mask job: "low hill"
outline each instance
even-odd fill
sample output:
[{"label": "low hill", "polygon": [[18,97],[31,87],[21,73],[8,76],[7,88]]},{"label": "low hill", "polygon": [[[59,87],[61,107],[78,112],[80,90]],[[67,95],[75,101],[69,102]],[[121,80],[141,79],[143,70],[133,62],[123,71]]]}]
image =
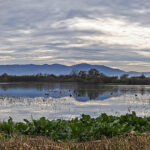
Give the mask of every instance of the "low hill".
[{"label": "low hill", "polygon": [[[42,65],[35,65],[31,64],[27,65],[0,65],[0,74],[6,73],[10,75],[30,75],[42,73],[42,74],[46,74],[63,75],[70,74],[72,71],[77,72],[81,71],[79,70],[87,71],[91,69],[92,68],[94,68],[98,70],[102,73],[108,76],[119,76],[126,73],[132,76],[138,76],[142,74],[141,72],[136,72],[130,71],[132,72],[126,72],[122,70],[118,69],[111,68],[103,65],[92,65],[83,63],[81,64],[74,65],[70,66],[67,66],[59,64],[54,64],[50,65],[46,64]],[[144,73],[146,76],[150,76],[150,72],[146,72]]]}]

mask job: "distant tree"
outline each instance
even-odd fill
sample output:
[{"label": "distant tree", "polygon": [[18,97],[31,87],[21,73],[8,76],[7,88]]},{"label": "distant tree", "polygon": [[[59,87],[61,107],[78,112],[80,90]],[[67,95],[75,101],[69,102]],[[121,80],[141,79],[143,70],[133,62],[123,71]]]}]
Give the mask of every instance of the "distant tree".
[{"label": "distant tree", "polygon": [[0,76],[3,78],[7,78],[8,76],[8,74],[6,73],[4,73]]},{"label": "distant tree", "polygon": [[124,74],[120,76],[120,80],[124,80],[128,79],[129,75],[128,74]]},{"label": "distant tree", "polygon": [[6,73],[5,73],[1,75],[1,80],[5,82],[8,82],[9,75]]},{"label": "distant tree", "polygon": [[145,79],[146,78],[143,72],[140,77],[141,79]]},{"label": "distant tree", "polygon": [[86,77],[86,71],[80,71],[78,74],[79,77],[83,79],[87,78]]},{"label": "distant tree", "polygon": [[75,76],[79,75],[78,74],[78,70],[74,69],[73,69],[70,74],[70,75]]},{"label": "distant tree", "polygon": [[96,69],[91,69],[88,71],[88,75],[91,77],[96,77],[100,75],[99,71]]}]

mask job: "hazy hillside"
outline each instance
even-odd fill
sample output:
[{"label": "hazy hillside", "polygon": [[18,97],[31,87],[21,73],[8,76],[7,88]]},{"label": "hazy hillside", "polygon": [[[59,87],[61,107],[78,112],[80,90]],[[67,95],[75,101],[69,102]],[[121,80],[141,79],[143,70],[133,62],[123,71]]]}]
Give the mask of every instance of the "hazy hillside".
[{"label": "hazy hillside", "polygon": [[[43,65],[36,65],[30,64],[28,65],[0,65],[0,74],[6,73],[10,75],[31,75],[40,73],[45,74],[53,74],[58,75],[65,74],[69,74],[73,71],[78,72],[81,70],[86,71],[91,70],[89,69],[94,68],[98,70],[99,70],[99,72],[106,74],[104,75],[113,76],[118,76],[126,73],[132,76],[140,75],[143,73],[137,72],[126,72],[118,69],[114,69],[103,65],[97,65],[83,64],[79,64],[71,66],[67,66],[58,64],[48,65],[47,64]],[[148,72],[143,74],[150,76],[150,73]]]}]

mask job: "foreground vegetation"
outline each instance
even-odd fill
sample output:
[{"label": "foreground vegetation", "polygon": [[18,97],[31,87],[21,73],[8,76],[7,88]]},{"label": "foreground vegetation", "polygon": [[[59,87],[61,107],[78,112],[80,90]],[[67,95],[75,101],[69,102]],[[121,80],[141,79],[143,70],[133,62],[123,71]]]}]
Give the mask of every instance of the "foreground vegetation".
[{"label": "foreground vegetation", "polygon": [[6,136],[7,137],[11,137],[11,135],[16,134],[40,136],[45,136],[50,138],[51,140],[59,142],[64,141],[71,141],[78,142],[87,141],[100,140],[103,136],[110,137],[121,135],[125,133],[142,133],[150,131],[150,117],[144,117],[144,118],[136,116],[135,112],[132,112],[132,114],[128,114],[120,116],[121,117],[113,116],[107,116],[107,114],[102,114],[98,117],[96,118],[92,118],[88,115],[82,115],[81,119],[77,118],[70,120],[54,120],[50,121],[43,117],[38,120],[34,120],[30,121],[24,119],[25,123],[22,122],[14,123],[11,117],[7,122],[0,123],[0,132],[1,134]]},{"label": "foreground vegetation", "polygon": [[2,136],[0,136],[0,149],[3,150],[149,150],[150,148],[150,133],[145,133],[147,134],[141,134],[131,135],[133,134],[119,136],[111,138],[102,137],[101,140],[84,142],[59,142],[55,142],[46,137],[38,136],[39,137],[28,136],[18,135],[14,135],[9,138],[6,138]]},{"label": "foreground vegetation", "polygon": [[71,120],[54,120],[50,121],[43,117],[38,120],[29,121],[25,119],[24,122],[13,122],[12,117],[6,122],[0,123],[0,149],[26,149],[35,150],[39,149],[39,150],[43,149],[58,150],[101,150],[99,149],[106,150],[108,149],[113,150],[132,150],[138,149],[136,150],[150,149],[150,117],[144,117],[144,118],[136,116],[135,111],[130,114],[123,115],[119,117],[115,116],[109,116],[106,114],[102,114],[96,118],[92,118],[88,115],[84,115],[80,118],[76,118]]},{"label": "foreground vegetation", "polygon": [[83,71],[77,72],[73,72],[69,75],[62,75],[58,76],[51,74],[41,74],[33,75],[15,76],[9,75],[5,73],[1,75],[0,76],[0,82],[76,82],[93,83],[112,84],[127,84],[131,85],[150,84],[150,77],[147,77],[143,75],[135,77],[130,77],[126,74],[122,75],[121,77],[115,76],[107,76],[101,73],[97,70],[96,69],[92,69],[87,72]]}]

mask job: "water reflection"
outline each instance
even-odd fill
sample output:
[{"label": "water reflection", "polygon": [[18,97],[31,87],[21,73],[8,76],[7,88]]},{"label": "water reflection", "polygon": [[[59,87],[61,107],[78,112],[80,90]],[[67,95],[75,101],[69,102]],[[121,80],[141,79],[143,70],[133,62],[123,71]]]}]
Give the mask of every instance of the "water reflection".
[{"label": "water reflection", "polygon": [[21,121],[25,118],[30,120],[33,116],[34,119],[38,119],[43,116],[49,119],[49,120],[60,119],[70,119],[76,117],[80,117],[82,113],[83,114],[88,114],[92,116],[92,117],[96,117],[100,115],[102,113],[106,113],[109,115],[119,115],[129,113],[132,111],[136,112],[138,116],[149,116],[150,114],[150,108],[149,95],[140,96],[139,94],[136,98],[134,95],[130,95],[126,94],[128,95],[124,95],[117,97],[113,97],[109,98],[104,101],[95,100],[93,101],[89,101],[85,102],[77,101],[72,97],[54,98],[46,98],[42,97],[32,98],[27,98],[17,97],[19,98],[14,97],[0,96],[0,121],[7,120],[8,120],[9,116],[10,116],[16,121]]},{"label": "water reflection", "polygon": [[7,83],[8,84],[0,84],[0,120],[7,120],[11,116],[14,120],[19,121],[25,118],[30,119],[32,115],[36,119],[44,116],[49,119],[59,119],[57,118],[65,119],[69,119],[75,117],[80,117],[82,113],[91,115],[93,117],[97,117],[102,113],[106,113],[109,115],[117,115],[124,114],[128,112],[134,111],[140,116],[145,116],[145,115],[149,116],[150,112],[150,86],[130,86],[126,85],[112,86],[87,84],[71,83],[26,83],[11,84]]},{"label": "water reflection", "polygon": [[141,95],[150,94],[150,86],[131,86],[125,85],[127,86],[122,85],[118,86],[101,85],[97,84],[91,84],[71,83],[17,83],[9,84],[11,83],[7,83],[3,84],[0,84],[0,95],[5,96],[25,97],[35,98],[36,97],[46,97],[46,98],[50,97],[54,98],[71,97],[78,101],[100,100],[104,100],[113,97],[117,97],[126,94],[134,95],[135,97],[139,94]]}]

